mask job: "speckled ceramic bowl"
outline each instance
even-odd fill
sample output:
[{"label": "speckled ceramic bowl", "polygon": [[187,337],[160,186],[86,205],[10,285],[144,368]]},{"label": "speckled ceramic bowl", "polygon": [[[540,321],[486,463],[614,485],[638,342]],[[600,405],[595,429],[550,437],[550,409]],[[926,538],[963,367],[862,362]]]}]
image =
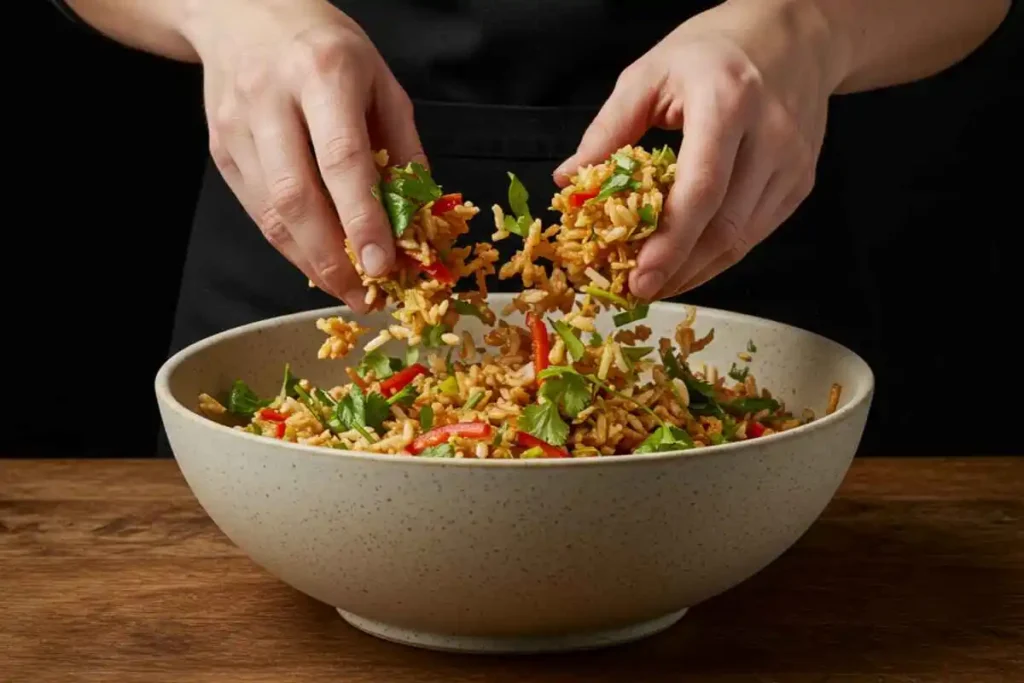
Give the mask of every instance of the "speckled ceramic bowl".
[{"label": "speckled ceramic bowl", "polygon": [[[833,380],[844,386],[839,410],[805,427],[751,441],[687,452],[570,460],[489,461],[424,459],[343,452],[284,443],[220,426],[196,413],[197,394],[225,390],[235,378],[243,378],[264,395],[278,391],[283,364],[290,361],[297,374],[328,385],[344,377],[341,361],[319,361],[315,354],[324,336],[313,326],[316,318],[334,311],[312,311],[240,327],[199,342],[167,360],[154,382],[159,406],[178,464],[201,505],[228,537],[261,566],[291,586],[338,609],[352,625],[383,638],[428,648],[483,652],[531,652],[599,647],[638,639],[671,626],[691,607],[749,578],[791,546],[816,519],[841,483],[861,438],[873,392],[873,373],[863,360],[844,347],[807,331],[728,312],[700,309],[696,329],[716,328],[714,344],[693,359],[727,369],[752,338],[758,349],[751,367],[759,382],[795,410],[807,406],[822,416]],[[686,310],[677,304],[653,304],[648,322],[656,338],[671,335]],[[358,319],[378,329],[388,317],[380,312]],[[498,311],[508,298],[494,294]]]}]

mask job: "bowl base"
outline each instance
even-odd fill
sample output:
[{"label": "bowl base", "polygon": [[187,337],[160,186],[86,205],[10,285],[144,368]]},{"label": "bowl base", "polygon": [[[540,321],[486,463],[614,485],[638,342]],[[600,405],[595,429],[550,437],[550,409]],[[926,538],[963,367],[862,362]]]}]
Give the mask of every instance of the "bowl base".
[{"label": "bowl base", "polygon": [[620,645],[650,637],[671,627],[686,614],[686,608],[655,619],[619,628],[600,631],[571,633],[551,636],[519,636],[499,637],[446,635],[412,630],[393,626],[356,615],[336,607],[340,615],[352,626],[368,634],[391,642],[423,649],[447,652],[487,654],[532,654],[591,650]]}]

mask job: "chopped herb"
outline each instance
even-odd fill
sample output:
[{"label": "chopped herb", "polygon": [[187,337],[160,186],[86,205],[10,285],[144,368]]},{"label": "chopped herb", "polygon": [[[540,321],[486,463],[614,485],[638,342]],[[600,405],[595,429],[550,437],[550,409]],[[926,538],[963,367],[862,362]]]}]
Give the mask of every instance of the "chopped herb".
[{"label": "chopped herb", "polygon": [[419,351],[418,347],[407,347],[405,354],[405,366],[408,367],[414,364],[418,361],[419,357]]},{"label": "chopped herb", "polygon": [[491,443],[492,447],[497,447],[502,443],[507,426],[507,423],[503,422],[500,427],[496,430],[493,438]]},{"label": "chopped herb", "polygon": [[505,215],[503,223],[503,226],[506,231],[524,238],[528,235],[531,222],[524,217],[517,219],[509,215]]},{"label": "chopped herb", "polygon": [[540,377],[545,380],[540,391],[540,395],[550,402],[560,407],[565,414],[571,418],[575,418],[590,403],[591,393],[584,376],[567,366],[551,366],[540,373]]},{"label": "chopped herb", "polygon": [[508,191],[508,198],[510,207],[517,217],[524,217],[532,221],[528,204],[529,196],[528,191],[515,174],[508,172],[510,183]]},{"label": "chopped herb", "polygon": [[637,361],[642,359],[655,350],[654,347],[644,346],[646,347],[628,347],[624,346],[620,347],[623,354],[626,359],[632,361]]},{"label": "chopped herb", "polygon": [[563,446],[566,442],[569,432],[569,426],[561,417],[555,402],[549,401],[543,404],[533,404],[526,407],[523,411],[518,422],[519,428],[548,443],[555,446]]},{"label": "chopped herb", "polygon": [[470,410],[474,409],[480,402],[484,396],[484,392],[479,390],[475,390],[469,397],[464,407]]},{"label": "chopped herb", "polygon": [[612,159],[616,162],[617,169],[620,169],[625,172],[631,174],[637,170],[639,163],[630,155],[624,152],[618,152],[612,155]]},{"label": "chopped herb", "polygon": [[728,376],[738,382],[744,382],[749,374],[749,367],[738,368],[734,361],[729,369]]},{"label": "chopped herb", "polygon": [[767,410],[772,413],[780,408],[779,403],[775,400],[771,398],[761,397],[740,397],[724,403],[723,407],[732,414],[739,416],[758,413],[763,410]]},{"label": "chopped herb", "polygon": [[376,379],[380,380],[385,379],[393,375],[395,371],[401,369],[402,360],[390,358],[380,350],[374,350],[365,354],[355,370],[362,377],[366,377],[368,373],[372,370]]},{"label": "chopped herb", "polygon": [[575,361],[579,361],[586,355],[586,349],[582,342],[574,332],[572,327],[563,321],[553,321],[552,325],[556,332],[563,341],[570,356]]},{"label": "chopped herb", "polygon": [[452,359],[454,348],[449,347],[446,357],[445,361],[446,371],[448,375],[454,375],[455,371],[454,365]]},{"label": "chopped herb", "polygon": [[376,431],[380,431],[383,423],[390,414],[390,408],[387,400],[381,395],[375,392],[370,392],[364,395],[358,385],[353,385],[348,395],[337,404],[335,413],[341,425],[348,429],[355,429],[369,438],[360,428],[371,427]]},{"label": "chopped herb", "polygon": [[757,347],[755,345],[752,340],[748,340],[747,345],[747,351],[751,353],[755,353],[757,351]]},{"label": "chopped herb", "polygon": [[442,324],[436,325],[428,325],[424,330],[422,337],[423,345],[428,348],[437,348],[444,345],[441,336],[449,331],[446,325]]},{"label": "chopped herb", "polygon": [[417,210],[416,205],[408,199],[394,192],[389,191],[384,193],[384,204],[394,233],[396,237],[401,237],[411,224]]},{"label": "chopped herb", "polygon": [[319,388],[315,388],[314,392],[320,402],[327,406],[335,406],[337,402],[330,394]]},{"label": "chopped herb", "polygon": [[434,420],[434,412],[431,405],[427,404],[420,409],[419,418],[421,429],[424,432],[428,431],[432,428]]},{"label": "chopped herb", "polygon": [[436,446],[429,447],[420,452],[419,457],[436,458],[455,458],[455,451],[452,445],[448,443],[444,443]]},{"label": "chopped herb", "polygon": [[597,331],[593,332],[589,341],[589,345],[592,347],[600,347],[603,343],[603,338]]},{"label": "chopped herb", "polygon": [[256,393],[243,381],[239,379],[234,382],[229,395],[227,407],[228,411],[236,415],[250,417],[259,409],[269,406],[273,400],[260,399]]},{"label": "chopped herb", "polygon": [[633,180],[630,175],[623,173],[619,173],[617,168],[615,174],[606,179],[602,185],[598,194],[594,197],[592,201],[600,201],[609,197],[616,192],[623,190],[632,186]]},{"label": "chopped herb", "polygon": [[621,327],[630,323],[638,321],[647,317],[649,310],[649,304],[645,303],[640,303],[633,308],[613,316],[613,322],[616,327]]},{"label": "chopped herb", "polygon": [[643,224],[650,225],[657,225],[657,216],[652,205],[642,205],[638,212],[640,218]]},{"label": "chopped herb", "polygon": [[693,446],[693,442],[690,436],[683,430],[673,425],[663,424],[648,437],[634,452],[636,454],[685,450]]},{"label": "chopped herb", "polygon": [[460,315],[472,316],[484,321],[484,316],[480,309],[466,301],[456,299],[452,299],[452,306],[456,312]]},{"label": "chopped herb", "polygon": [[399,405],[405,407],[411,407],[419,393],[411,383],[404,387],[398,392],[386,399],[388,405]]},{"label": "chopped herb", "polygon": [[529,459],[544,458],[545,454],[544,449],[539,446],[535,446],[528,449],[521,453],[520,458],[523,459]]},{"label": "chopped herb", "polygon": [[666,166],[676,162],[676,156],[673,150],[666,144],[665,146],[652,152],[652,162],[658,166]]},{"label": "chopped herb", "polygon": [[291,372],[289,363],[285,363],[282,384],[279,395],[282,399],[286,397],[296,397],[296,384],[298,380]]}]

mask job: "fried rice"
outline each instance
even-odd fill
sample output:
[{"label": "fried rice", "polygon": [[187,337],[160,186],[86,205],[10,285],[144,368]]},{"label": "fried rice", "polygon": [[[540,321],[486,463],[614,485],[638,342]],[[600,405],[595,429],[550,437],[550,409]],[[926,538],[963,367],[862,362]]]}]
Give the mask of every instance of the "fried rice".
[{"label": "fried rice", "polygon": [[[494,205],[495,241],[518,236],[524,245],[497,273],[502,280],[518,276],[524,286],[499,318],[488,308],[486,276],[494,274],[498,253],[490,243],[455,246],[480,209],[456,193],[444,194],[423,166],[387,167],[387,153],[377,154],[383,180],[374,190],[387,209],[400,253],[395,269],[383,277],[369,278],[348,252],[368,291],[366,302],[374,308],[390,306],[395,322],[363,343],[360,362],[344,367],[344,380],[333,387],[317,387],[285,370],[278,394],[261,398],[240,378],[221,396],[199,395],[199,410],[211,419],[257,435],[326,448],[422,457],[519,459],[612,456],[711,447],[793,429],[816,418],[810,409],[795,415],[765,387],[759,387],[748,365],[734,365],[721,376],[715,367],[691,367],[689,357],[714,341],[714,329],[703,335],[695,333],[696,309],[690,308],[671,338],[651,339],[652,330],[642,323],[649,307],[629,292],[628,277],[644,240],[657,230],[662,205],[675,177],[675,157],[668,147],[651,152],[628,145],[600,164],[580,168],[549,204],[561,221],[546,228],[529,210],[529,193],[510,172],[509,211]],[[316,356],[326,360],[347,358],[371,329],[333,316],[315,323],[327,336]],[[479,344],[468,331],[455,332],[460,315],[479,317],[486,330]],[[387,356],[381,348],[391,340],[404,340],[407,349],[401,358]],[[596,321],[601,310],[613,310],[614,330],[597,330]],[[834,383],[829,392],[826,414],[837,409],[842,387]],[[757,350],[752,340],[737,356],[749,364]],[[455,293],[456,286],[468,278],[474,288]],[[526,326],[503,319],[519,312]]]}]

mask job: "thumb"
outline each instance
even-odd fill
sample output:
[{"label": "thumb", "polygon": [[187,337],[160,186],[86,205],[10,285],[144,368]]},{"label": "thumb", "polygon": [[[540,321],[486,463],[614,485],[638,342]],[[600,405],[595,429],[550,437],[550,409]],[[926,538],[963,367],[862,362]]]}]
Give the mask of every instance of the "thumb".
[{"label": "thumb", "polygon": [[556,184],[564,188],[569,182],[569,176],[581,166],[600,163],[621,147],[634,144],[646,133],[649,126],[649,115],[657,94],[656,83],[645,70],[638,69],[634,66],[623,72],[616,84],[615,88],[585,132],[575,153],[561,164],[553,173]]}]

